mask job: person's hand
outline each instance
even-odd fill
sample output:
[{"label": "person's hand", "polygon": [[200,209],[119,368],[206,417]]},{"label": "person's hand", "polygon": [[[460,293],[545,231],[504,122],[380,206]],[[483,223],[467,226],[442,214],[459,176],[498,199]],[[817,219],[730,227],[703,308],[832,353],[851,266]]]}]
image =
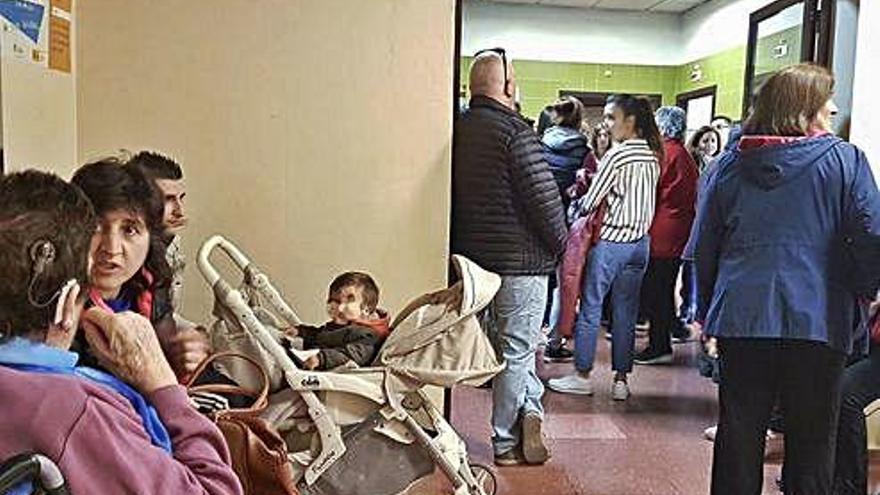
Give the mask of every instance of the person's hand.
[{"label": "person's hand", "polygon": [[185,382],[197,368],[199,364],[211,354],[211,348],[208,337],[205,332],[198,327],[181,331],[171,338],[168,348],[168,357],[175,372],[182,382]]},{"label": "person's hand", "polygon": [[281,329],[282,333],[287,336],[293,338],[297,337],[299,334],[297,327],[293,326],[289,326],[291,327],[286,327]]},{"label": "person's hand", "polygon": [[308,358],[303,362],[303,366],[305,369],[312,370],[316,369],[320,365],[320,361],[317,355],[313,355]]},{"label": "person's hand", "polygon": [[719,357],[719,353],[717,341],[716,337],[710,337],[705,341],[705,346],[706,352],[708,356],[714,359]]},{"label": "person's hand", "polygon": [[148,394],[160,389],[178,383],[175,375],[163,353],[154,329],[150,321],[140,315],[130,312],[115,314],[99,308],[92,308],[83,313],[81,320],[85,336],[99,363],[120,379],[130,384],[143,394]]}]

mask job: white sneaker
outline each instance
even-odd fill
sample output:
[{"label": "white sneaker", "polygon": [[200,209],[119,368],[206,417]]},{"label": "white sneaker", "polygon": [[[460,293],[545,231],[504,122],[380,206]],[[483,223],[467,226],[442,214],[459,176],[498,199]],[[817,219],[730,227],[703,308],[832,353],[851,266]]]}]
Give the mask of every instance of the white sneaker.
[{"label": "white sneaker", "polygon": [[623,380],[614,380],[611,391],[612,399],[616,401],[623,401],[627,400],[630,395],[630,391],[627,382]]},{"label": "white sneaker", "polygon": [[593,395],[592,383],[590,379],[575,373],[563,377],[555,378],[548,380],[547,385],[551,390],[561,393],[584,395]]},{"label": "white sneaker", "polygon": [[[717,425],[706,428],[702,434],[706,440],[714,442],[715,438],[716,438],[718,426]],[[768,442],[773,440],[777,438],[778,434],[769,429],[766,432],[765,440]]]}]

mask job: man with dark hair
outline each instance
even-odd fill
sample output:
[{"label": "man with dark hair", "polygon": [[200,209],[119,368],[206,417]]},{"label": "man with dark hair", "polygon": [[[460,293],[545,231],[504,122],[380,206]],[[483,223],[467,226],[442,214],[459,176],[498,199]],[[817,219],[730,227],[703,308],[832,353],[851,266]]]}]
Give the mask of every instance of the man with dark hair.
[{"label": "man with dark hair", "polygon": [[[30,171],[0,177],[0,382],[0,402],[3,406],[3,419],[0,423],[0,460],[25,452],[40,452],[61,467],[71,493],[174,493],[241,494],[241,487],[231,467],[227,447],[217,427],[191,407],[184,387],[179,385],[148,319],[130,312],[114,314],[96,307],[83,312],[89,267],[89,248],[97,224],[94,210],[82,191],[53,175]],[[93,353],[110,373],[77,365],[80,355],[69,351],[81,325]],[[19,486],[14,491],[30,493],[29,487]]]},{"label": "man with dark hair", "polygon": [[186,188],[181,167],[172,159],[155,152],[141,151],[132,157],[129,162],[133,166],[139,169],[147,178],[151,179],[161,193],[164,205],[164,221],[167,235],[172,236],[179,235],[186,226],[187,220],[184,211],[184,202],[186,195]]},{"label": "man with dark hair", "polygon": [[163,221],[166,250],[166,259],[172,271],[172,280],[170,290],[171,303],[175,313],[175,319],[179,327],[186,328],[193,328],[197,325],[181,317],[183,279],[185,266],[185,257],[181,248],[181,234],[188,222],[184,209],[184,203],[186,196],[186,187],[180,165],[169,157],[150,151],[141,151],[135,155],[128,161],[128,165],[134,167],[150,179],[161,196],[164,207]]},{"label": "man with dark hair", "polygon": [[468,111],[461,116],[455,130],[453,158],[453,252],[465,255],[483,267],[501,275],[502,284],[490,307],[491,332],[507,366],[494,380],[492,424],[495,461],[498,465],[542,464],[550,457],[542,435],[543,408],[541,402],[544,389],[535,369],[535,361],[548,287],[548,275],[554,272],[558,256],[563,250],[566,233],[561,198],[551,172],[544,159],[540,141],[532,128],[514,110],[515,81],[513,68],[502,49],[485,50],[475,57],[470,72],[471,99]]}]

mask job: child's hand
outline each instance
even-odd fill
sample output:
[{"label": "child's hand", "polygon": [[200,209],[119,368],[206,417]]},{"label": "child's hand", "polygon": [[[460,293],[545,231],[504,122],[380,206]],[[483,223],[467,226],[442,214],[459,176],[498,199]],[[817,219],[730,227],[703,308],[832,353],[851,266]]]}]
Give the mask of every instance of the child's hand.
[{"label": "child's hand", "polygon": [[310,370],[314,370],[320,365],[320,361],[317,355],[313,355],[305,360],[303,363],[304,368]]},{"label": "child's hand", "polygon": [[292,326],[290,327],[286,327],[282,329],[281,328],[282,333],[289,337],[297,337],[298,335],[298,330],[296,327]]}]

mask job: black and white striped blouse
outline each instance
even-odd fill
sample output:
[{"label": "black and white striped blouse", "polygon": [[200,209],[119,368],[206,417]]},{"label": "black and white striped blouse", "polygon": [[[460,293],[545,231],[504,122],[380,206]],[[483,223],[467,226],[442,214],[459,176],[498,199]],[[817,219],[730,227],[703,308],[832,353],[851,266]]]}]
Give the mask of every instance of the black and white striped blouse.
[{"label": "black and white striped blouse", "polygon": [[655,212],[656,193],[660,170],[656,156],[644,139],[629,139],[610,149],[599,165],[597,173],[587,193],[580,201],[582,214],[587,214],[594,210],[606,199],[608,204],[600,234],[600,239],[612,242],[635,242],[642,238],[650,228]]}]

